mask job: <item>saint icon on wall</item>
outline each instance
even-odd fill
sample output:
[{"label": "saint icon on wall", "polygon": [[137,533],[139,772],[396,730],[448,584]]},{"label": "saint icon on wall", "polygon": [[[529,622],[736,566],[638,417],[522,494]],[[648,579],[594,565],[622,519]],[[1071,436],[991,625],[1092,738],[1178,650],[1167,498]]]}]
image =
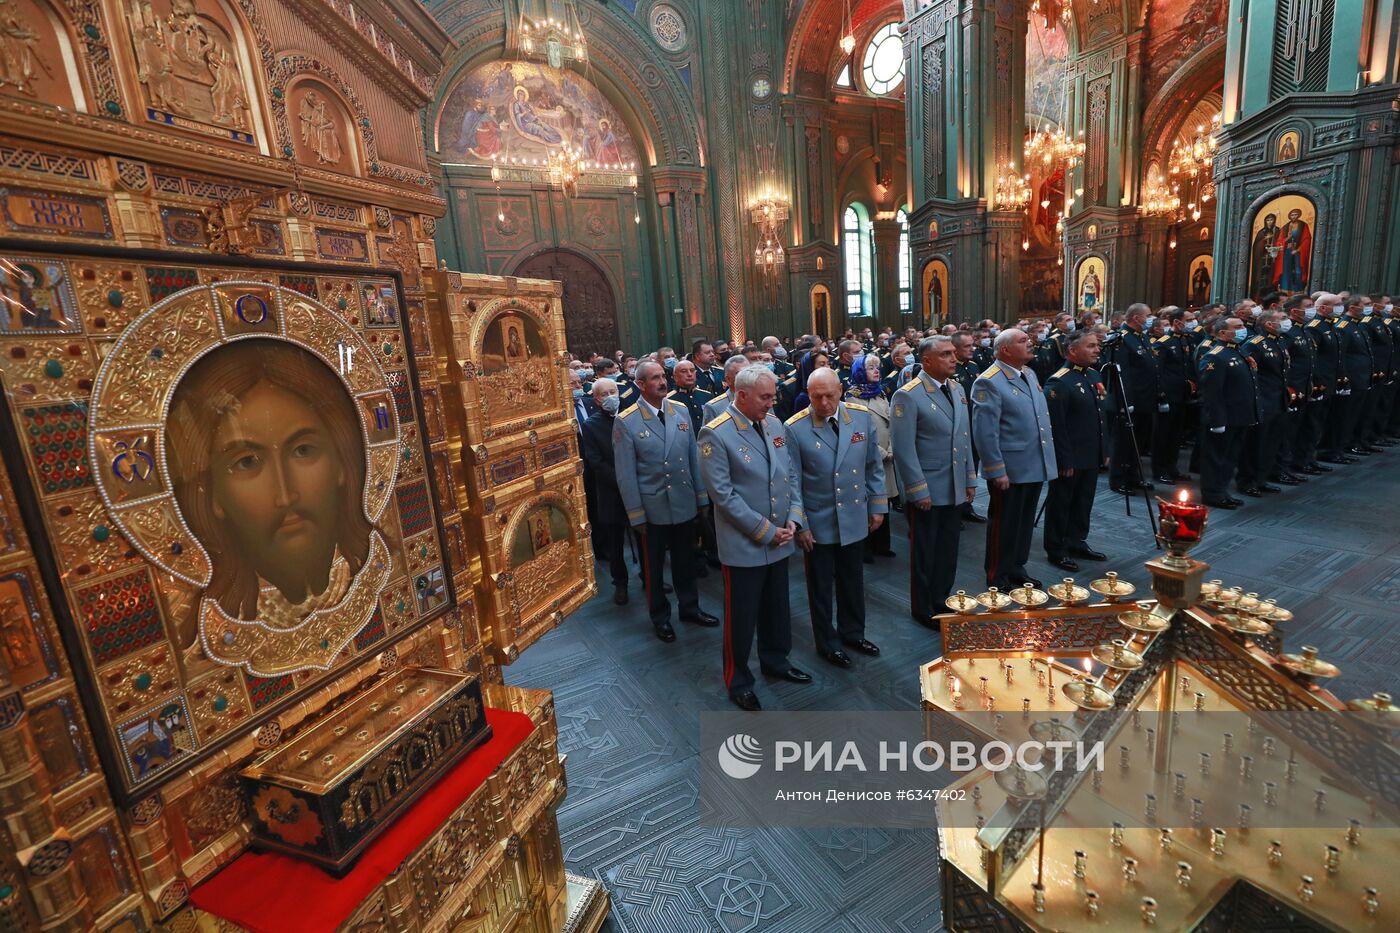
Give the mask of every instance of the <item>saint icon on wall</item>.
[{"label": "saint icon on wall", "polygon": [[1212,278],[1213,258],[1208,255],[1197,256],[1191,263],[1189,276],[1190,294],[1190,305],[1197,307],[1203,307],[1209,301]]},{"label": "saint icon on wall", "polygon": [[1081,305],[1086,309],[1092,309],[1098,306],[1102,289],[1102,283],[1096,271],[1090,269],[1085,276],[1081,288]]},{"label": "saint icon on wall", "polygon": [[510,561],[512,568],[518,568],[538,557],[559,542],[565,542],[571,539],[570,524],[567,514],[559,506],[551,504],[541,504],[530,510],[513,532],[509,545]]},{"label": "saint icon on wall", "polygon": [[1280,136],[1275,161],[1280,162],[1292,161],[1298,158],[1299,154],[1300,134],[1296,131],[1290,131]]},{"label": "saint icon on wall", "polygon": [[1313,233],[1316,211],[1311,201],[1301,195],[1287,194],[1274,198],[1264,205],[1255,216],[1250,242],[1250,294],[1255,296],[1275,289],[1287,292],[1306,292],[1309,288],[1313,246]]},{"label": "saint icon on wall", "polygon": [[284,341],[253,339],[225,345],[200,359],[177,384],[166,426],[166,448],[175,495],[184,519],[211,556],[212,576],[204,594],[234,619],[257,619],[275,628],[291,627],[314,611],[339,604],[368,557],[372,527],[364,512],[365,452],[356,407],[333,370],[305,350]]},{"label": "saint icon on wall", "polygon": [[519,322],[507,319],[502,321],[503,339],[505,350],[505,355],[507,362],[519,362],[528,358],[528,353],[522,335],[522,330]]},{"label": "saint icon on wall", "polygon": [[1106,269],[1102,257],[1092,256],[1081,260],[1077,268],[1076,300],[1080,310],[1096,310],[1102,307],[1105,297]]},{"label": "saint icon on wall", "polygon": [[301,143],[314,152],[319,164],[336,164],[341,161],[342,153],[337,126],[329,111],[327,101],[315,91],[309,91],[302,99],[299,112]]}]

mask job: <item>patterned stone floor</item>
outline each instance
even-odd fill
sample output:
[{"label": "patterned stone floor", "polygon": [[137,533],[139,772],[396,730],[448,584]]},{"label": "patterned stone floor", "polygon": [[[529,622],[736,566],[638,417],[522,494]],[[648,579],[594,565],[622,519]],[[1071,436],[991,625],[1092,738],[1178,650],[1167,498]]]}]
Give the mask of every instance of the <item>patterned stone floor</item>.
[{"label": "patterned stone floor", "polygon": [[[554,689],[570,790],[558,816],[569,870],[601,879],[611,892],[613,909],[607,929],[621,933],[800,933],[807,931],[917,933],[942,930],[937,875],[937,840],[932,832],[864,830],[714,829],[701,826],[696,752],[700,711],[730,709],[720,679],[720,630],[679,625],[677,642],[667,645],[653,638],[634,580],[630,605],[614,607],[609,587],[506,670],[509,683]],[[1332,685],[1343,698],[1396,688],[1400,654],[1395,607],[1400,601],[1400,535],[1396,535],[1399,448],[1233,512],[1215,510],[1198,556],[1214,565],[1210,575],[1275,598],[1298,614],[1285,633],[1289,648],[1312,643],[1345,671]],[[868,636],[884,649],[878,660],[858,656],[854,670],[839,672],[814,656],[799,562],[792,572],[793,662],[815,675],[812,686],[759,682],[764,709],[916,709],[918,664],[940,654],[936,636],[909,620],[907,546],[903,516],[894,515],[894,547],[900,556],[867,567]],[[1141,496],[1133,501],[1131,518],[1101,480],[1091,543],[1112,556],[1108,566],[1142,587],[1147,582],[1142,563],[1155,553]],[[978,590],[985,526],[966,527],[960,548],[958,587]],[[702,604],[718,615],[723,585],[717,572],[702,582]],[[1038,532],[1029,571],[1047,582],[1064,576],[1043,563]]]}]

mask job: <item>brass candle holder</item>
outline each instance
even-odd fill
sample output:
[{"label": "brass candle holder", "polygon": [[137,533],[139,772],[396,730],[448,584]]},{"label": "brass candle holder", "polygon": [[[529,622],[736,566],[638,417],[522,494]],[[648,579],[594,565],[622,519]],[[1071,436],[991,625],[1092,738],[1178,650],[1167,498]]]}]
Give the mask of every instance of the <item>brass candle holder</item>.
[{"label": "brass candle holder", "polygon": [[1137,588],[1132,584],[1118,578],[1118,573],[1109,570],[1104,577],[1093,581],[1090,585],[1091,589],[1105,598],[1106,602],[1113,603],[1118,602],[1134,593]]},{"label": "brass candle holder", "polygon": [[1029,608],[1041,605],[1047,602],[1050,598],[1048,593],[1034,587],[1027,583],[1020,587],[1013,588],[1008,594],[1011,599],[1020,606]]},{"label": "brass candle holder", "polygon": [[1221,624],[1230,631],[1240,634],[1259,636],[1272,634],[1273,626],[1267,622],[1245,615],[1239,615],[1232,613],[1225,613],[1218,617]]},{"label": "brass candle holder", "polygon": [[1303,676],[1329,678],[1339,676],[1341,672],[1339,667],[1331,663],[1317,658],[1318,650],[1315,646],[1304,645],[1300,654],[1286,653],[1280,655],[1276,663],[1286,669]]},{"label": "brass candle holder", "polygon": [[1074,578],[1064,578],[1061,583],[1052,585],[1047,588],[1047,594],[1067,606],[1073,605],[1085,602],[1090,598],[1090,591],[1075,584]]},{"label": "brass candle holder", "polygon": [[945,601],[945,605],[954,612],[963,613],[975,611],[979,608],[979,604],[977,600],[969,595],[963,590],[958,590],[955,594],[949,597]]},{"label": "brass candle holder", "polygon": [[1112,669],[1119,670],[1134,670],[1142,666],[1143,658],[1141,654],[1128,648],[1126,642],[1121,639],[1115,639],[1107,644],[1101,644],[1092,649],[1091,654],[1094,660]]},{"label": "brass candle holder", "polygon": [[1152,610],[1153,606],[1152,602],[1139,602],[1136,609],[1123,612],[1118,617],[1119,623],[1130,630],[1140,633],[1151,634],[1164,631],[1170,627],[1170,617],[1165,618],[1156,614]]},{"label": "brass candle holder", "polygon": [[996,587],[992,587],[987,591],[980,594],[975,598],[978,604],[992,611],[1002,611],[1013,604],[1012,598],[1006,594],[1001,592]]},{"label": "brass candle holder", "polygon": [[1081,709],[1090,710],[1104,710],[1112,707],[1113,703],[1112,695],[1095,683],[1086,674],[1082,679],[1063,685],[1061,689],[1066,698],[1073,704]]}]

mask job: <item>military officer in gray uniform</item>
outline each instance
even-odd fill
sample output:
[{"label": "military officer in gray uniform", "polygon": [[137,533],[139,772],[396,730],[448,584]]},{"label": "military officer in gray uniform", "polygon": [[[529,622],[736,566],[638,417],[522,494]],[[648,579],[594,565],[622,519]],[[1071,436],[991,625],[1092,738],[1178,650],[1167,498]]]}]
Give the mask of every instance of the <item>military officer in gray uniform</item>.
[{"label": "military officer in gray uniform", "polygon": [[670,552],[672,580],[681,620],[705,626],[718,625],[718,619],[700,609],[694,564],[695,520],[698,509],[709,502],[698,465],[695,432],[685,405],[665,398],[667,387],[665,368],[648,360],[637,367],[637,381],[641,394],[636,404],[614,422],[613,439],[616,480],[629,522],[639,534],[643,559],[642,573],[650,617],[658,638],[664,642],[675,642],[676,636],[670,621],[670,605],[664,593],[663,570],[666,553]]},{"label": "military officer in gray uniform", "polygon": [[985,561],[988,584],[1004,590],[1027,582],[1038,588],[1042,585],[1026,572],[1036,511],[1043,483],[1059,475],[1047,402],[1036,377],[1027,367],[1034,353],[1027,334],[1014,328],[999,333],[995,343],[996,360],[974,383],[972,401],[972,430],[981,458],[981,471],[988,484],[990,502]]},{"label": "military officer in gray uniform", "polygon": [[953,340],[945,336],[932,336],[919,343],[920,372],[893,394],[891,421],[891,444],[911,541],[911,611],[915,620],[931,628],[938,627],[932,618],[943,610],[955,578],[961,523],[961,505],[971,502],[976,490],[976,473],[973,459],[968,400],[956,377],[958,365]]},{"label": "military officer in gray uniform", "polygon": [[[836,667],[852,666],[843,646],[876,656],[880,649],[865,637],[864,548],[865,537],[884,523],[888,510],[882,457],[869,408],[857,402],[841,402],[841,379],[831,369],[817,369],[808,379],[809,408],[786,421],[788,448],[800,472],[803,502],[808,521],[796,540],[804,551],[809,607],[817,653]],[[833,583],[835,588],[836,624],[832,617]]]},{"label": "military officer in gray uniform", "polygon": [[704,423],[707,423],[727,411],[734,399],[734,382],[739,372],[750,364],[746,357],[740,354],[736,354],[726,359],[723,371],[724,375],[724,386],[722,390],[703,405],[703,411]]},{"label": "military officer in gray uniform", "polygon": [[760,709],[747,661],[756,631],[760,668],[765,675],[808,684],[812,677],[789,663],[791,636],[788,594],[788,559],[794,552],[794,537],[806,523],[797,464],[791,456],[783,423],[771,414],[777,392],[776,376],[764,365],[751,365],[740,371],[734,381],[735,399],[730,409],[707,424],[699,433],[700,461],[706,485],[713,495],[719,551],[725,585],[723,674],[730,699],[746,712]]}]

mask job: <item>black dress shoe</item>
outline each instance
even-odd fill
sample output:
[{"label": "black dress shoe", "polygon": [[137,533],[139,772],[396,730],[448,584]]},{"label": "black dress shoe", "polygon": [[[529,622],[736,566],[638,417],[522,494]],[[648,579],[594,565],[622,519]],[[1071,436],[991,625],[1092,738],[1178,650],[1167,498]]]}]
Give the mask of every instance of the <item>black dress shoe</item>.
[{"label": "black dress shoe", "polygon": [[1265,484],[1261,484],[1257,487],[1259,492],[1272,495],[1273,494],[1278,494],[1282,491],[1279,487],[1270,485],[1266,483]]},{"label": "black dress shoe", "polygon": [[1258,487],[1248,487],[1239,489],[1240,494],[1253,498],[1262,498],[1263,494]]},{"label": "black dress shoe", "polygon": [[1305,466],[1298,468],[1298,472],[1308,476],[1312,476],[1321,475],[1325,472],[1330,472],[1330,469],[1325,469],[1310,464]]},{"label": "black dress shoe", "polygon": [[[1339,454],[1334,456],[1330,455],[1326,455],[1319,457],[1322,462],[1342,465],[1356,462],[1356,459]],[[1323,467],[1319,462],[1318,467],[1325,470],[1329,468]]]},{"label": "black dress shoe", "polygon": [[1232,510],[1239,508],[1241,503],[1233,498],[1225,498],[1221,499],[1203,499],[1204,504],[1211,507]]},{"label": "black dress shoe", "polygon": [[654,624],[654,630],[657,638],[665,643],[670,643],[676,641],[676,635],[674,629],[669,621]]},{"label": "black dress shoe", "polygon": [[745,711],[761,711],[761,705],[755,693],[748,691],[740,694],[731,696],[731,700],[736,706]]},{"label": "black dress shoe", "polygon": [[1037,589],[1043,589],[1043,585],[1042,582],[1034,578],[1027,576],[1020,580],[1017,585],[1022,586],[1028,585]]},{"label": "black dress shoe", "polygon": [[879,647],[866,639],[862,638],[854,641],[844,641],[843,643],[852,648],[862,653],[872,656],[877,656],[881,653]]},{"label": "black dress shoe", "polygon": [[852,664],[852,660],[844,651],[838,650],[819,652],[822,658],[832,665],[843,668],[849,668]]},{"label": "black dress shoe", "polygon": [[874,554],[879,557],[884,557],[888,558],[897,556],[896,552],[886,549],[888,550],[878,551]]},{"label": "black dress shoe", "polygon": [[863,556],[863,563],[868,564],[875,564],[875,559],[873,553],[866,552]]},{"label": "black dress shoe", "polygon": [[1056,558],[1052,557],[1047,559],[1051,565],[1060,569],[1070,572],[1077,572],[1080,568],[1078,563],[1066,556]]},{"label": "black dress shoe", "polygon": [[1164,475],[1159,475],[1155,477],[1157,482],[1169,485],[1174,485],[1179,479],[1176,477]]},{"label": "black dress shoe", "polygon": [[767,676],[786,680],[795,683],[802,684],[806,684],[812,681],[811,675],[793,666],[790,666],[784,670],[766,669],[761,670]]},{"label": "black dress shoe", "polygon": [[1283,474],[1270,477],[1271,482],[1283,485],[1294,486],[1301,485],[1303,479],[1290,475]]},{"label": "black dress shoe", "polygon": [[1346,448],[1345,453],[1354,457],[1365,457],[1371,455],[1371,451],[1362,446]]},{"label": "black dress shoe", "polygon": [[985,524],[987,521],[986,517],[973,511],[970,511],[962,515],[962,520],[968,522],[981,524]]},{"label": "black dress shoe", "polygon": [[1153,491],[1155,488],[1151,482],[1144,480],[1134,485],[1138,489],[1148,491]]},{"label": "black dress shoe", "polygon": [[1071,548],[1070,552],[1072,556],[1094,561],[1105,561],[1108,559],[1107,555],[1086,546],[1087,547]]},{"label": "black dress shoe", "polygon": [[714,627],[720,625],[720,621],[717,617],[701,610],[697,616],[691,617],[683,617],[681,621],[705,627]]},{"label": "black dress shoe", "polygon": [[618,606],[626,605],[629,601],[629,595],[626,586],[615,587],[613,598],[613,602]]},{"label": "black dress shoe", "polygon": [[1376,454],[1383,453],[1385,449],[1371,444],[1366,444],[1361,449],[1367,453]]},{"label": "black dress shoe", "polygon": [[1110,485],[1110,490],[1116,494],[1127,495],[1134,491],[1132,488],[1124,485]]}]

